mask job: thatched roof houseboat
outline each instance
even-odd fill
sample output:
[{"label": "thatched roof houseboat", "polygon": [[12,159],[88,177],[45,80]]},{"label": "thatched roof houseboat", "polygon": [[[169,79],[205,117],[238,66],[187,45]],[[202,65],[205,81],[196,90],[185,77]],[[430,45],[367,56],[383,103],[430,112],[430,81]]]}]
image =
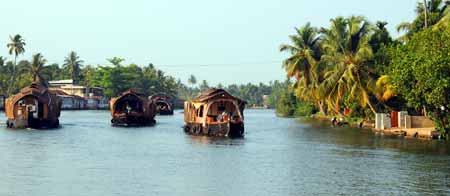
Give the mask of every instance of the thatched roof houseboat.
[{"label": "thatched roof houseboat", "polygon": [[235,97],[222,89],[210,89],[203,92],[196,98],[188,102],[185,102],[184,109],[185,132],[192,134],[199,135],[217,136],[238,137],[243,136],[244,132],[244,115],[243,113],[246,103],[245,101]]},{"label": "thatched roof houseboat", "polygon": [[157,114],[162,115],[173,115],[174,109],[174,105],[173,98],[166,94],[160,93],[158,94],[152,95],[152,96],[148,98],[150,99],[155,103],[156,107]]},{"label": "thatched roof houseboat", "polygon": [[38,82],[34,82],[29,86],[24,88],[17,94],[7,99],[5,106],[7,121],[6,123],[8,128],[55,128],[59,127],[59,120],[61,108],[61,102],[59,98]]},{"label": "thatched roof houseboat", "polygon": [[152,125],[156,123],[154,119],[156,112],[156,107],[154,103],[143,95],[134,90],[129,90],[124,92],[118,97],[111,99],[110,104],[110,109],[112,117],[111,123],[115,126],[139,126]]}]

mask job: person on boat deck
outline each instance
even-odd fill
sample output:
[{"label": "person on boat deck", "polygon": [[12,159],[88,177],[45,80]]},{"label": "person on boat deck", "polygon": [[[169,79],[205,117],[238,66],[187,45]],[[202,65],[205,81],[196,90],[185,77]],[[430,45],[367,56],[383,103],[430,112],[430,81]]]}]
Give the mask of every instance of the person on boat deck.
[{"label": "person on boat deck", "polygon": [[228,118],[228,113],[225,111],[223,111],[222,116],[222,121],[226,121]]},{"label": "person on boat deck", "polygon": [[127,113],[130,113],[132,109],[128,102],[126,102],[126,104],[125,108]]},{"label": "person on boat deck", "polygon": [[228,116],[228,115],[226,111],[223,111],[222,113],[217,116],[217,121],[220,122],[224,122],[226,116],[227,118]]}]

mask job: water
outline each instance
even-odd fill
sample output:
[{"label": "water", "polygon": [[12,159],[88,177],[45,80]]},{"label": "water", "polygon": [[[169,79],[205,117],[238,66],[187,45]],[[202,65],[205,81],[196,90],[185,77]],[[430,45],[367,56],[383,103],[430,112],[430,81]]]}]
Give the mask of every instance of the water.
[{"label": "water", "polygon": [[36,195],[40,196],[57,195],[79,196],[88,195],[226,195],[339,195],[450,195],[450,144],[446,142],[413,140],[375,135],[367,131],[346,128],[336,129],[321,126],[315,123],[307,123],[292,119],[276,118],[272,110],[246,110],[246,137],[242,139],[214,139],[186,135],[182,130],[183,118],[178,110],[174,116],[157,116],[157,126],[142,128],[112,128],[109,123],[110,117],[108,111],[63,111],[61,119],[62,128],[48,131],[25,130],[15,131],[6,129],[4,125],[4,113],[0,113],[0,196]]}]

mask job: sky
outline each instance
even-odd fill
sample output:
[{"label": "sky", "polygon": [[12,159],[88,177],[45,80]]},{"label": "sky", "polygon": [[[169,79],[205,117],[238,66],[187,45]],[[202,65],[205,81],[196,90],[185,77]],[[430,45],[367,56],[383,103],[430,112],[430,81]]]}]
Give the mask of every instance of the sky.
[{"label": "sky", "polygon": [[314,1],[298,0],[193,0],[187,1],[175,0],[44,0],[1,0],[0,43],[4,48],[0,50],[0,55],[13,59],[8,55],[6,46],[10,35],[19,34],[23,36],[26,42],[26,53],[19,59],[30,59],[33,53],[41,52],[49,63],[61,63],[70,51],[76,51],[86,64],[107,65],[106,59],[116,56],[126,59],[126,63],[135,63],[142,66],[152,63],[158,68],[186,83],[190,74],[196,75],[198,81],[207,80],[211,85],[221,84],[266,83],[275,80],[282,80],[286,78],[281,62],[287,55],[279,52],[279,44],[288,43],[288,36],[294,33],[294,28],[302,26],[308,22],[317,27],[327,27],[330,19],[339,16],[363,15],[372,22],[387,21],[389,30],[393,36],[399,36],[394,27],[401,22],[413,20],[417,0],[318,0]]}]

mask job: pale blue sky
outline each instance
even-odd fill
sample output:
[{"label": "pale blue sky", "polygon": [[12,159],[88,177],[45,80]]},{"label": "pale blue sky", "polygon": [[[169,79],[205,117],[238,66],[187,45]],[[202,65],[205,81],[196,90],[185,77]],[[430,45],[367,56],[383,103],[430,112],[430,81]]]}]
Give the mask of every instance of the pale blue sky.
[{"label": "pale blue sky", "polygon": [[309,21],[315,26],[328,26],[329,19],[336,16],[363,15],[373,22],[380,20],[387,21],[389,30],[396,36],[395,27],[398,23],[413,20],[416,0],[318,0],[314,1],[298,0],[223,0],[219,1],[207,0],[193,0],[189,1],[173,0],[73,0],[69,1],[65,0],[5,0],[1,2],[0,43],[4,48],[0,52],[0,56],[8,56],[6,45],[9,35],[20,33],[25,39],[27,44],[25,55],[20,57],[29,59],[33,53],[40,52],[51,62],[61,63],[66,55],[73,49],[89,64],[106,64],[106,58],[117,56],[125,58],[127,62],[145,65],[151,62],[169,74],[185,82],[190,74],[194,74],[200,80],[206,79],[213,84],[221,83],[228,84],[232,83],[265,82],[284,79],[285,75],[281,67],[281,62],[284,56],[278,50],[279,45],[288,41],[288,35],[294,34],[294,27],[302,26]]}]

